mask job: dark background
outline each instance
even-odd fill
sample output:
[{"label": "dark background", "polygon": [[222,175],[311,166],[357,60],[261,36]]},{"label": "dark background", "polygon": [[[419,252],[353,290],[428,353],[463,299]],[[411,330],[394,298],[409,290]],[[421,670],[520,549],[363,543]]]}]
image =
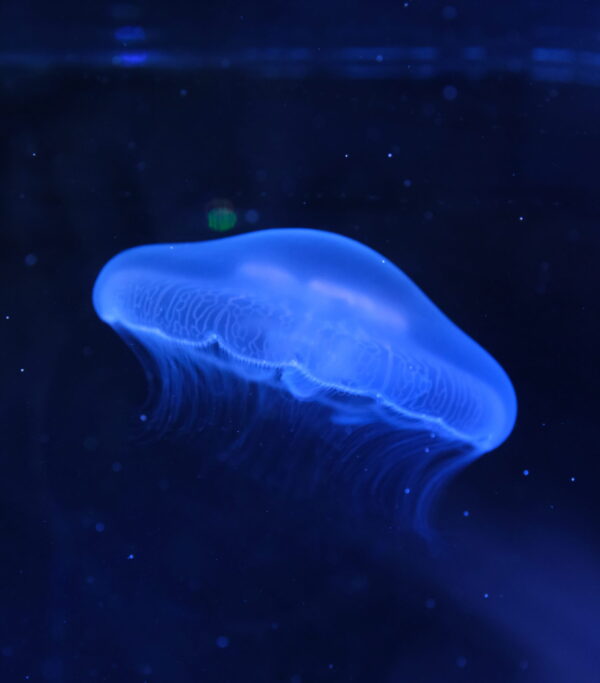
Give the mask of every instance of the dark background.
[{"label": "dark background", "polygon": [[[0,323],[2,396],[0,406],[0,681],[319,682],[515,681],[584,683],[600,680],[598,648],[598,326],[600,46],[593,28],[600,16],[595,3],[438,3],[263,5],[161,3],[64,6],[3,2],[0,32]],[[206,216],[216,200],[228,200],[238,218],[233,234],[265,227],[301,226],[332,230],[360,240],[391,258],[459,325],[497,358],[514,382],[519,402],[518,423],[509,441],[462,472],[442,496],[433,521],[438,534],[433,544],[391,527],[383,515],[355,526],[345,514],[344,493],[290,502],[239,470],[220,465],[210,445],[139,438],[139,415],[146,391],[144,374],[123,342],[94,316],[90,292],[101,265],[123,248],[144,243],[212,239]],[[115,37],[122,26],[142,27],[131,41]]]}]

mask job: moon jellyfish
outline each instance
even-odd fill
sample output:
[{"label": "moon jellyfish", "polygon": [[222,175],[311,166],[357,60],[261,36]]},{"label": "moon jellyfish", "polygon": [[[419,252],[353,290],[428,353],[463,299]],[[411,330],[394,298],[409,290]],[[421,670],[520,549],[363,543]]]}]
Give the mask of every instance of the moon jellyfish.
[{"label": "moon jellyfish", "polygon": [[502,443],[510,433],[516,417],[516,399],[510,380],[497,362],[444,315],[403,272],[385,257],[351,239],[327,232],[305,229],[273,229],[203,242],[141,246],[118,254],[103,268],[94,286],[93,300],[98,316],[121,334],[140,357],[155,391],[148,413],[153,422],[189,434],[225,435],[220,457],[239,464],[245,462],[263,478],[293,491],[326,483],[346,482],[355,497],[379,501],[395,513],[408,514],[417,526],[425,526],[433,491],[461,466]]}]

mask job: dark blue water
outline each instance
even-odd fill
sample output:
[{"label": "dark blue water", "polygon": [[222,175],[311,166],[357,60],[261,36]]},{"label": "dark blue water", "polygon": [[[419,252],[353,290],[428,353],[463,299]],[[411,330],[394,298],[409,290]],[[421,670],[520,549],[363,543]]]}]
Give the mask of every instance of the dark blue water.
[{"label": "dark blue water", "polygon": [[[187,683],[438,682],[586,683],[598,680],[597,350],[599,105],[598,53],[588,29],[595,11],[583,3],[575,17],[555,3],[492,14],[466,5],[395,8],[370,25],[361,9],[325,23],[324,10],[223,8],[199,11],[175,36],[158,28],[186,9],[125,6],[79,20],[67,6],[62,21],[8,3],[0,80],[0,317],[2,359],[0,515],[0,680]],[[470,465],[445,489],[434,512],[434,542],[401,528],[377,506],[357,515],[343,487],[319,487],[309,496],[287,496],[269,479],[220,458],[231,425],[218,425],[199,439],[167,431],[156,437],[142,419],[147,381],[132,352],[93,313],[90,290],[102,265],[117,252],[138,244],[203,240],[281,225],[326,229],[366,243],[398,264],[449,317],[500,361],[513,382],[519,402],[517,424],[507,443]],[[285,429],[276,415],[266,415],[262,439]],[[253,31],[240,28],[235,17],[248,17]]]}]

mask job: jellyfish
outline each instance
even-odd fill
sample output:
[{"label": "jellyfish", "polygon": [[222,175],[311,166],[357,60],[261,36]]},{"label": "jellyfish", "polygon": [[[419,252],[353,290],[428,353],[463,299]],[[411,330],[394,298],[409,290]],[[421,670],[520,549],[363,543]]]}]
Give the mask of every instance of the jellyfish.
[{"label": "jellyfish", "polygon": [[400,516],[409,514],[416,526],[426,527],[434,492],[460,467],[500,445],[510,435],[516,416],[516,396],[507,374],[487,352],[451,322],[395,264],[365,245],[337,234],[311,229],[269,229],[202,242],[139,246],[120,253],[104,266],[94,286],[93,301],[97,315],[123,337],[141,359],[153,390],[148,414],[156,426],[190,434],[223,433],[222,459],[240,464],[249,461],[249,470],[287,489],[305,492],[322,484],[344,483],[356,498],[376,500]]}]

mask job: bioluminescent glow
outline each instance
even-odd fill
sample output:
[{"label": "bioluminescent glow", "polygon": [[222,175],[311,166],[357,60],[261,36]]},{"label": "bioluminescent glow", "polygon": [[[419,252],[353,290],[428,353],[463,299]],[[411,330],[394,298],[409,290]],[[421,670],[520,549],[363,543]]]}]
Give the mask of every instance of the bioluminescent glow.
[{"label": "bioluminescent glow", "polygon": [[155,421],[193,432],[210,425],[232,435],[226,456],[255,461],[263,475],[290,485],[339,479],[353,482],[353,490],[379,499],[399,510],[408,498],[417,501],[416,518],[423,520],[433,490],[462,464],[498,446],[509,435],[516,417],[516,398],[509,379],[498,363],[440,311],[402,271],[380,254],[355,241],[332,233],[305,229],[274,229],[199,243],[142,246],[120,253],[105,266],[95,284],[93,299],[98,316],[126,338],[141,357],[152,382],[160,388],[150,413]]}]

